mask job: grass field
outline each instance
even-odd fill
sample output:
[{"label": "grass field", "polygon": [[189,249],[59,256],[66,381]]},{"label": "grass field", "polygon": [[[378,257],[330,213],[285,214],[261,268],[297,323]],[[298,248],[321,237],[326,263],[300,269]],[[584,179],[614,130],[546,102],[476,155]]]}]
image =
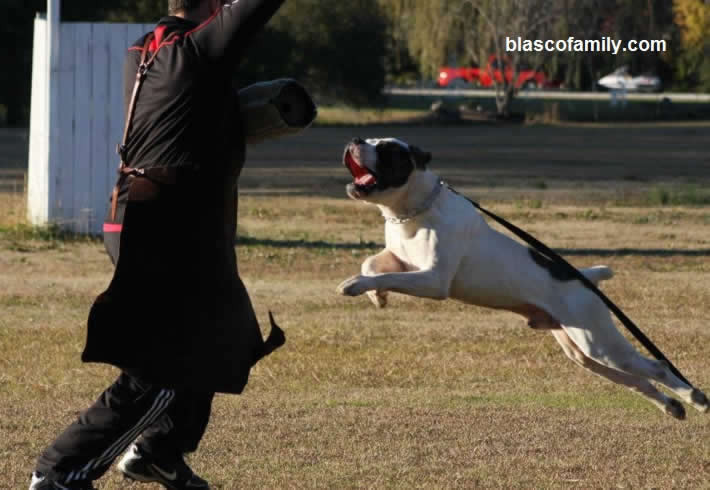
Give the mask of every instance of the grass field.
[{"label": "grass field", "polygon": [[[509,313],[394,295],[387,309],[377,310],[364,298],[343,298],[334,293],[338,282],[358,271],[360,262],[383,243],[382,222],[376,209],[344,199],[343,186],[350,179],[339,163],[343,145],[351,136],[400,136],[434,153],[432,168],[455,187],[559,249],[577,266],[606,263],[617,273],[603,288],[697,386],[710,392],[709,328],[710,283],[709,128],[703,125],[655,127],[487,127],[451,128],[379,127],[322,129],[253,149],[241,181],[239,267],[263,325],[271,308],[289,336],[286,346],[256,366],[244,396],[217,396],[210,428],[191,465],[218,488],[710,488],[710,417],[689,409],[684,423],[670,419],[640,397],[580,369],[566,359],[550,334],[529,330],[521,318]],[[79,363],[89,305],[111,278],[111,266],[98,240],[68,238],[22,225],[22,197],[0,193],[0,488],[25,489],[36,457],[46,444],[117,376],[113,368]],[[113,469],[98,484],[100,489],[149,488],[126,484]]]}]

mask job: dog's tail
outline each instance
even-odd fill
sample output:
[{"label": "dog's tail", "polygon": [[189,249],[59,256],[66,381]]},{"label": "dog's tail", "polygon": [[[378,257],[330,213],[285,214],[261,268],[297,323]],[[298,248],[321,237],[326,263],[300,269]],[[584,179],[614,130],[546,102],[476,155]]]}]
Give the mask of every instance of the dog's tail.
[{"label": "dog's tail", "polygon": [[581,269],[582,274],[588,279],[596,285],[601,281],[609,279],[613,277],[613,272],[610,267],[604,266],[595,266],[593,267]]}]

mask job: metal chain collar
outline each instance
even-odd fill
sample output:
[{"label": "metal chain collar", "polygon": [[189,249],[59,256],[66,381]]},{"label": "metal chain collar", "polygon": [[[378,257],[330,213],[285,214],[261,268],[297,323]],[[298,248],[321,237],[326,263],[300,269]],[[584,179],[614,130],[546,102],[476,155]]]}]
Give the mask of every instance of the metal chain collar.
[{"label": "metal chain collar", "polygon": [[403,215],[387,216],[382,212],[382,215],[386,222],[394,224],[402,224],[407,222],[428,210],[432,205],[441,192],[442,188],[447,184],[440,180],[428,197],[420,206],[409,212]]}]

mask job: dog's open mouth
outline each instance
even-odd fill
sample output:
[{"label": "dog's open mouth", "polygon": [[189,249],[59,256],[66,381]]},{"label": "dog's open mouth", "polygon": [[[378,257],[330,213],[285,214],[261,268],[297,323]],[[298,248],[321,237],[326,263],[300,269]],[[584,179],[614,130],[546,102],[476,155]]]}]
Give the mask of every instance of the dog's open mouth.
[{"label": "dog's open mouth", "polygon": [[343,160],[344,165],[347,167],[354,179],[352,184],[359,195],[367,194],[374,189],[377,183],[376,176],[371,172],[364,165],[360,165],[349,147],[345,152]]}]

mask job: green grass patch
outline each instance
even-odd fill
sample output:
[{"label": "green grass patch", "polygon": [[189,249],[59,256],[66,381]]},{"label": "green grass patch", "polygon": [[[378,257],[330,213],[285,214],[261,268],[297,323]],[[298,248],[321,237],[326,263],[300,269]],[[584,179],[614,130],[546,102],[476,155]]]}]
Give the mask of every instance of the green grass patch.
[{"label": "green grass patch", "polygon": [[682,186],[676,188],[665,186],[657,186],[648,191],[646,195],[646,204],[653,206],[704,206],[710,204],[710,189],[700,187],[693,185]]},{"label": "green grass patch", "polygon": [[33,252],[57,249],[68,243],[85,243],[98,242],[102,239],[98,236],[82,234],[72,231],[58,225],[51,225],[38,226],[21,223],[7,226],[0,226],[0,242],[6,249],[24,252]]}]

